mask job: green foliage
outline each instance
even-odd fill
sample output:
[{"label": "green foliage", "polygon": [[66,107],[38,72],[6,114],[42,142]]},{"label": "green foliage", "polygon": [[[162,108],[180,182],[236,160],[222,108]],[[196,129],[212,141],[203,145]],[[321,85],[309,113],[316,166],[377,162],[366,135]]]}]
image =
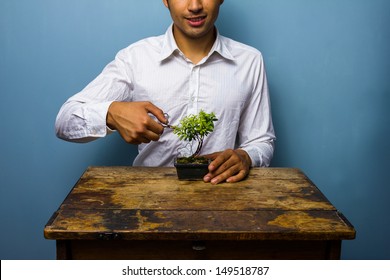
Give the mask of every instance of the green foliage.
[{"label": "green foliage", "polygon": [[209,114],[201,110],[198,115],[190,115],[186,117],[181,120],[179,125],[174,128],[174,133],[178,136],[180,140],[187,141],[194,141],[194,140],[198,142],[198,146],[194,154],[194,156],[199,154],[203,143],[204,137],[206,136],[214,130],[214,121],[218,120],[213,112]]}]

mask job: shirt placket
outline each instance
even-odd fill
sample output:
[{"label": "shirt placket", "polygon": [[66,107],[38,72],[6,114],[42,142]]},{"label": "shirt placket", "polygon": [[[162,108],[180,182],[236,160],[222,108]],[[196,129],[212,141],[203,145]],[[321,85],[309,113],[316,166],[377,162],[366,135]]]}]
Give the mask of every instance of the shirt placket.
[{"label": "shirt placket", "polygon": [[197,114],[198,112],[198,105],[199,89],[200,69],[200,65],[191,65],[191,70],[189,82],[189,99],[188,110],[188,114]]}]

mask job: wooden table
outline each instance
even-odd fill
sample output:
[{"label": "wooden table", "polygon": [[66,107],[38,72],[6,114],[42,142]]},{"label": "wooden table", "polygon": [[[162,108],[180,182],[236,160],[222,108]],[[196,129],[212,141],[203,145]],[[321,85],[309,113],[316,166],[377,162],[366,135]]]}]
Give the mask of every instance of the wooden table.
[{"label": "wooden table", "polygon": [[320,191],[299,169],[287,168],[254,168],[247,179],[239,183],[229,184],[225,183],[216,186],[200,181],[178,181],[175,168],[133,167],[89,167],[81,177],[59,208],[50,219],[44,229],[44,238],[56,240],[57,252],[57,259],[336,259],[340,258],[342,239],[355,239],[355,230],[345,217],[334,207]]}]

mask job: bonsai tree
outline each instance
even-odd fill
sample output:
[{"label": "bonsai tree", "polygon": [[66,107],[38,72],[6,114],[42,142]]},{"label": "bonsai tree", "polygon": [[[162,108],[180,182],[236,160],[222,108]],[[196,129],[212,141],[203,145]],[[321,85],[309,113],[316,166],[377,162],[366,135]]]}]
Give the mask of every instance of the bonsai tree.
[{"label": "bonsai tree", "polygon": [[209,114],[201,110],[198,115],[190,115],[184,118],[180,121],[179,125],[174,127],[174,133],[178,136],[180,140],[189,141],[197,141],[197,147],[195,151],[191,157],[195,157],[199,155],[203,145],[204,138],[214,130],[214,121],[218,120],[213,112]]}]

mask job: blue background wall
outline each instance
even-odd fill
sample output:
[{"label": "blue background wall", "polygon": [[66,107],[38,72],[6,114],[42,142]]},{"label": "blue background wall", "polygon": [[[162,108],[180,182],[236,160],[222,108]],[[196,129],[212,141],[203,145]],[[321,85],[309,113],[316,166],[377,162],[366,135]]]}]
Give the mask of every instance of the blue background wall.
[{"label": "blue background wall", "polygon": [[[330,200],[355,225],[357,232],[357,240],[344,242],[342,258],[347,259],[390,259],[390,218],[389,188],[390,86],[390,33],[390,0],[249,0],[241,1],[227,0],[223,5],[218,23],[221,33],[254,46],[261,50],[265,58],[272,97],[273,114],[278,140],[273,166],[299,167],[314,181]],[[114,56],[118,50],[141,38],[162,34],[170,22],[170,17],[161,1],[109,0],[0,0],[0,259],[55,259],[55,242],[43,239],[44,225],[88,165],[130,165],[136,152],[135,147],[125,144],[116,134],[90,144],[71,144],[55,138],[54,131],[54,120],[61,104],[93,79]]]}]

